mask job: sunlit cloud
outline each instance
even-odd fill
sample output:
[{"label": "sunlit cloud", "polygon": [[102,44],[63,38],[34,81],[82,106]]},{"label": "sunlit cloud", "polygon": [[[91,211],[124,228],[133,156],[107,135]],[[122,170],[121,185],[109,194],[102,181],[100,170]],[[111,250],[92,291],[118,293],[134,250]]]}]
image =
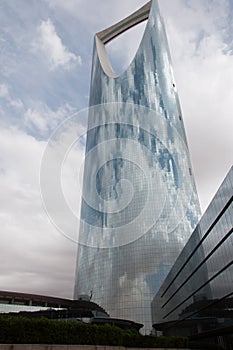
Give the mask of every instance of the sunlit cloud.
[{"label": "sunlit cloud", "polygon": [[34,49],[40,51],[48,58],[49,64],[51,70],[56,69],[60,67],[67,69],[71,68],[73,64],[81,65],[82,62],[81,57],[76,55],[68,50],[66,46],[65,47],[57,33],[54,25],[50,19],[46,21],[42,21],[38,29],[38,33],[39,35],[38,40],[34,42]]}]

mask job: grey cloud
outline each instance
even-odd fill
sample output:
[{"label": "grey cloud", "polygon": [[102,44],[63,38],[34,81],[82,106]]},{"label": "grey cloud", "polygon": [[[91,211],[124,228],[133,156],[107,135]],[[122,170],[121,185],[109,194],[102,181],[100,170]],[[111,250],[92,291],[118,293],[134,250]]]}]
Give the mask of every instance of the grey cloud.
[{"label": "grey cloud", "polygon": [[[2,156],[2,164],[4,171],[0,173],[1,185],[0,191],[1,201],[0,211],[1,229],[1,247],[0,264],[1,268],[0,279],[1,289],[45,294],[58,295],[66,297],[72,297],[73,280],[75,261],[76,245],[72,242],[60,234],[51,224],[43,209],[39,188],[39,164],[44,148],[44,142],[40,142],[22,132],[16,130],[12,131],[7,131],[0,129],[2,136],[0,147],[5,150]],[[14,147],[12,147],[12,136],[14,139]]]}]

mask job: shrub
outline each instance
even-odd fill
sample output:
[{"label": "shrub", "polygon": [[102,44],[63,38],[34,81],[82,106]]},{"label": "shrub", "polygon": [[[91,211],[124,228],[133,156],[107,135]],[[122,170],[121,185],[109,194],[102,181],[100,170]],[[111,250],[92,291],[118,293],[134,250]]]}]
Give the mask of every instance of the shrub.
[{"label": "shrub", "polygon": [[158,347],[183,348],[187,347],[188,343],[187,338],[181,337],[165,337],[143,336],[133,331],[125,331],[115,326],[105,325],[97,325],[85,324],[74,322],[64,322],[46,319],[44,318],[36,319],[32,319],[24,317],[16,317],[0,316],[0,343],[27,344],[65,344],[69,345],[73,344],[86,345],[100,345],[155,348]]}]

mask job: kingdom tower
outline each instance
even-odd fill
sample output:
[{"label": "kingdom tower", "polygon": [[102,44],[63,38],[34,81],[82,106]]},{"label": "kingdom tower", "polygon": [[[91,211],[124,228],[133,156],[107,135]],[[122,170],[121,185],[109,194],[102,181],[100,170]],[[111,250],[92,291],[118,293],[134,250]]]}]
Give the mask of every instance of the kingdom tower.
[{"label": "kingdom tower", "polygon": [[[107,29],[96,34],[94,44],[85,164],[80,229],[74,298],[81,294],[93,294],[93,301],[102,306],[113,317],[129,319],[145,324],[145,332],[151,331],[151,318],[150,303],[188,239],[198,221],[200,210],[190,160],[180,106],[172,71],[170,56],[163,22],[160,15],[157,0],[152,0],[130,16]],[[112,70],[104,45],[123,32],[148,18],[144,34],[134,59],[124,73],[118,76]]]}]

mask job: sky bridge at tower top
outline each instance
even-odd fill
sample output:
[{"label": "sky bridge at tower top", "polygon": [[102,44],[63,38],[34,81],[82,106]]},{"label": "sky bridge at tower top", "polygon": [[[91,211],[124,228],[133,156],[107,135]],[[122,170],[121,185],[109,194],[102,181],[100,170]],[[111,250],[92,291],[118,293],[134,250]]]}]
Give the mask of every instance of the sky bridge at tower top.
[{"label": "sky bridge at tower top", "polygon": [[96,34],[98,38],[102,41],[103,45],[108,43],[121,34],[133,27],[148,19],[151,7],[152,1],[153,0],[151,0],[139,9],[124,19],[105,29],[101,31]]}]

